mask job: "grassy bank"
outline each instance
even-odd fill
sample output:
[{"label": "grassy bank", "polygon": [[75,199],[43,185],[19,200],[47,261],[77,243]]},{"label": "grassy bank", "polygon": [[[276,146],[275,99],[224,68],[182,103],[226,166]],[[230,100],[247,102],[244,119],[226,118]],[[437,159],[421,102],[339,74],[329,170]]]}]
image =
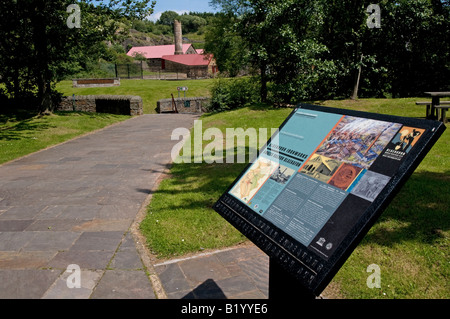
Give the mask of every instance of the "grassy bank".
[{"label": "grassy bank", "polygon": [[[66,96],[79,95],[99,95],[103,94],[120,95],[136,95],[142,97],[143,103],[144,113],[149,114],[156,113],[155,109],[157,105],[157,101],[161,99],[171,98],[172,93],[174,97],[178,97],[177,87],[184,86],[188,87],[186,94],[187,97],[205,96],[209,96],[210,87],[213,83],[213,79],[199,80],[181,80],[177,81],[155,80],[133,80],[121,79],[121,86],[111,87],[77,88],[72,88],[72,81],[63,81],[57,84],[57,90]],[[181,97],[183,97],[185,93],[181,92]]]},{"label": "grassy bank", "polygon": [[[450,186],[450,130],[447,130],[423,161],[418,168],[333,280],[327,292],[330,297],[339,298],[448,298],[450,291],[448,280],[450,273],[449,253],[450,221],[448,214]],[[146,236],[151,250],[160,257],[166,258],[210,248],[221,248],[246,240],[214,212],[211,206],[243,169],[246,164],[173,164],[169,178],[162,182],[159,189],[154,195],[141,229]],[[252,107],[202,117],[203,130],[214,126],[225,132],[225,128],[265,128],[278,127],[290,112],[290,109],[268,109]],[[358,101],[321,101],[315,103],[335,107],[356,109],[365,111],[424,118],[425,110],[413,103],[419,99],[365,99]],[[381,289],[369,289],[365,283],[369,274],[365,271],[370,264],[378,264],[381,269]],[[205,146],[211,141],[204,141]]]},{"label": "grassy bank", "polygon": [[0,164],[45,148],[68,140],[75,137],[107,126],[114,123],[130,118],[130,116],[94,113],[62,112],[57,112],[51,115],[41,116],[28,112],[17,112],[6,114],[0,114]]}]

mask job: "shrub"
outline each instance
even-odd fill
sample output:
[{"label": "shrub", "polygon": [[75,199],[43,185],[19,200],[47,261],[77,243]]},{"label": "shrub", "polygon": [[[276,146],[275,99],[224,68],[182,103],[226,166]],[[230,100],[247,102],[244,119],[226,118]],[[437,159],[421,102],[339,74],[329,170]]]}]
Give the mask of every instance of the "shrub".
[{"label": "shrub", "polygon": [[230,79],[221,78],[217,79],[211,89],[211,101],[207,111],[211,112],[219,112],[243,107],[251,103],[259,102],[259,86],[256,80],[250,77],[243,77],[241,78],[228,78]]}]

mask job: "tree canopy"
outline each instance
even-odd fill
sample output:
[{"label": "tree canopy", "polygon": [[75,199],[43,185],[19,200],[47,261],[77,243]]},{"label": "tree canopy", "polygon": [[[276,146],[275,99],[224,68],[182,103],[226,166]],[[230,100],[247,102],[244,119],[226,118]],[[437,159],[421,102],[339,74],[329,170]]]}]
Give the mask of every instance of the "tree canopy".
[{"label": "tree canopy", "polygon": [[[419,95],[425,91],[448,89],[450,76],[450,1],[434,0],[402,0],[396,1],[382,0],[378,2],[381,12],[381,28],[376,28],[368,22],[371,12],[367,10],[372,1],[356,0],[287,0],[282,2],[274,0],[212,0],[211,3],[234,21],[224,26],[224,20],[217,20],[207,39],[206,49],[215,55],[220,69],[234,75],[233,65],[244,63],[258,71],[261,87],[261,100],[268,98],[285,103],[295,103],[301,100],[338,97],[345,97],[361,95],[370,97]],[[230,39],[240,44],[239,49],[229,45]],[[227,53],[219,52],[225,47]],[[237,50],[243,51],[237,55]]]},{"label": "tree canopy", "polygon": [[4,83],[3,94],[15,100],[26,98],[35,103],[39,111],[52,110],[56,102],[57,94],[53,87],[56,82],[60,81],[63,77],[80,69],[90,56],[98,56],[104,47],[104,42],[120,36],[120,31],[124,29],[129,19],[146,17],[153,12],[155,2],[150,0],[95,1],[89,0],[78,1],[74,8],[72,0],[5,0],[0,3],[0,30],[2,30],[2,39],[0,43],[0,70],[1,82]]}]

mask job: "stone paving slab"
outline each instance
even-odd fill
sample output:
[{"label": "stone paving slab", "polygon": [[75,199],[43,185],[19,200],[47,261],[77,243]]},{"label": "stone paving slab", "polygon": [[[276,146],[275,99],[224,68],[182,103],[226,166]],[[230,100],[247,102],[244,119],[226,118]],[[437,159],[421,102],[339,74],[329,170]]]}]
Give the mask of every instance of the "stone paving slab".
[{"label": "stone paving slab", "polygon": [[[144,202],[154,189],[155,183],[171,161],[171,150],[176,141],[171,141],[171,133],[177,127],[191,127],[196,116],[176,114],[161,115],[143,115],[30,155],[0,166],[0,298],[155,298],[152,285],[148,277],[130,232],[130,228]],[[66,281],[70,274],[66,270],[70,264],[79,265],[81,273],[81,288],[69,288]]]},{"label": "stone paving slab", "polygon": [[156,265],[154,267],[162,283],[166,293],[169,299],[267,299],[268,295],[268,269],[269,261],[268,256],[251,243],[246,245],[199,255],[183,259],[170,260]]},{"label": "stone paving slab", "polygon": [[[237,298],[267,298],[268,282],[268,257],[253,245],[248,245],[154,265],[154,260],[142,246],[142,236],[135,233],[135,225],[163,172],[169,167],[171,150],[177,141],[171,141],[171,133],[177,127],[191,127],[196,116],[176,114],[140,116],[0,166],[0,298],[92,299],[129,299],[182,298],[186,299]],[[73,272],[66,270],[70,264],[80,266],[80,288],[70,288],[68,284]]]},{"label": "stone paving slab", "polygon": [[61,273],[60,271],[52,269],[0,269],[0,283],[1,287],[0,292],[0,298],[5,299],[39,299],[57,279]]}]

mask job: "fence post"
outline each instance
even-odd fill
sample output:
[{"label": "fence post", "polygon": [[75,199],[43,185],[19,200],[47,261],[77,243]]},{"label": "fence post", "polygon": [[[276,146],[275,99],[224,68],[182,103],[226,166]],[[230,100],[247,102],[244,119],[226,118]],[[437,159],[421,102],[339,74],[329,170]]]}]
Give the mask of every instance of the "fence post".
[{"label": "fence post", "polygon": [[130,64],[127,64],[127,67],[128,79],[130,79]]},{"label": "fence post", "polygon": [[144,79],[143,72],[143,62],[141,59],[141,79]]},{"label": "fence post", "polygon": [[118,78],[118,70],[117,63],[115,63],[115,77]]}]

